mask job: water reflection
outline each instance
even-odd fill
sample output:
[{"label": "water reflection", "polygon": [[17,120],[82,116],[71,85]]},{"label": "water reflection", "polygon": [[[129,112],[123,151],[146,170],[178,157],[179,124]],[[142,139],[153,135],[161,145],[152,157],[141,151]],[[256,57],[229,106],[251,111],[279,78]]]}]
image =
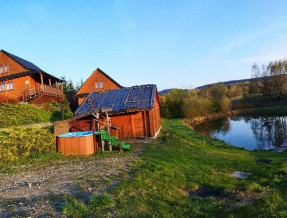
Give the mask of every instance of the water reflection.
[{"label": "water reflection", "polygon": [[258,116],[237,116],[213,121],[198,125],[195,129],[203,134],[218,138],[230,144],[250,150],[259,149],[261,150],[272,149],[281,145],[284,140],[287,136],[287,117],[285,116],[270,117]]}]

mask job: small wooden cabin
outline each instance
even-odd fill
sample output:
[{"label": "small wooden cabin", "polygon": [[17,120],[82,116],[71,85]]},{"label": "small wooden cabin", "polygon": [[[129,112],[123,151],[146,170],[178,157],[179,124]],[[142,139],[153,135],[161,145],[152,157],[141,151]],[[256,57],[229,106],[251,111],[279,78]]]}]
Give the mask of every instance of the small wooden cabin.
[{"label": "small wooden cabin", "polygon": [[60,79],[47,73],[32,63],[5,51],[1,49],[0,54],[0,102],[29,102],[31,101],[35,103],[42,102],[47,102],[51,100],[59,101],[63,99],[64,95],[59,85],[64,81]]},{"label": "small wooden cabin", "polygon": [[122,88],[123,87],[100,69],[98,67],[92,74],[85,82],[79,90],[76,95],[76,96],[78,99],[78,104],[80,105],[91,92],[98,92],[105,91],[109,90]]},{"label": "small wooden cabin", "polygon": [[[155,137],[159,131],[161,126],[159,96],[157,90],[156,85],[143,85],[139,86],[136,86],[100,92],[93,92],[88,95],[84,101],[75,112],[73,118],[70,123],[72,132],[87,131],[91,129],[91,120],[95,119],[95,114],[100,114],[100,117],[104,117],[102,123],[104,123],[107,116],[110,120],[110,125],[121,129],[121,138],[153,137]],[[111,135],[117,136],[115,131],[111,131]]]}]

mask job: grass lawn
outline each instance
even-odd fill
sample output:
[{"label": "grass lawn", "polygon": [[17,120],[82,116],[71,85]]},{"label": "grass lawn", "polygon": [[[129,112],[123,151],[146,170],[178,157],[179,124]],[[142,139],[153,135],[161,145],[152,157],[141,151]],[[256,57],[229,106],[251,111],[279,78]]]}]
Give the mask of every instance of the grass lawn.
[{"label": "grass lawn", "polygon": [[[146,151],[142,154],[143,162],[135,167],[130,178],[125,180],[119,185],[100,196],[96,196],[87,203],[72,201],[67,203],[63,209],[63,214],[71,214],[86,215],[90,213],[103,216],[112,214],[118,216],[136,216],[147,217],[151,216],[168,217],[184,217],[188,216],[201,217],[272,217],[287,217],[287,170],[286,153],[275,153],[268,151],[246,151],[208,137],[202,136],[184,125],[182,120],[163,120],[163,126],[160,136],[154,143],[146,145]],[[204,198],[191,195],[201,188],[214,192],[217,196]],[[234,171],[243,171],[252,173],[250,177],[246,180],[231,178],[230,174]],[[274,160],[269,164],[257,164],[256,160],[260,158],[266,158]]]},{"label": "grass lawn", "polygon": [[[145,150],[141,155],[142,161],[135,161],[129,176],[123,178],[121,183],[100,195],[93,196],[88,199],[82,199],[77,196],[70,196],[61,210],[64,215],[82,217],[91,215],[102,216],[113,216],[128,217],[132,216],[149,217],[244,217],[287,217],[287,152],[277,153],[269,151],[247,151],[227,144],[218,140],[203,136],[187,127],[183,124],[183,120],[162,120],[162,130],[157,140],[150,144],[145,144]],[[120,155],[116,153],[98,153],[94,156],[73,158],[54,153],[32,157],[15,163],[0,164],[0,168],[7,173],[16,173],[27,170],[34,166],[42,167],[64,160],[70,160],[76,163],[85,159]],[[230,174],[235,171],[243,171],[251,173],[248,179],[244,180],[230,177]],[[216,195],[208,197],[193,196],[201,188]],[[272,159],[271,164],[256,164],[257,159]],[[16,166],[25,166],[20,168]]]}]

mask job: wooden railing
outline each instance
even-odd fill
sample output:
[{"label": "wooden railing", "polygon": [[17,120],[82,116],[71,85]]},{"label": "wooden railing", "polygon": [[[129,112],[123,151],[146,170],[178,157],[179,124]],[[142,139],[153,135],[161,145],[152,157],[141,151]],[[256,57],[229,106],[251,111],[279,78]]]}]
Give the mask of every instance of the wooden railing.
[{"label": "wooden railing", "polygon": [[40,85],[42,86],[38,86],[30,88],[21,93],[20,100],[20,101],[24,102],[28,102],[28,101],[33,99],[39,96],[47,96],[59,98],[63,98],[64,94],[63,95],[63,90],[55,88],[51,86],[45,85]]}]

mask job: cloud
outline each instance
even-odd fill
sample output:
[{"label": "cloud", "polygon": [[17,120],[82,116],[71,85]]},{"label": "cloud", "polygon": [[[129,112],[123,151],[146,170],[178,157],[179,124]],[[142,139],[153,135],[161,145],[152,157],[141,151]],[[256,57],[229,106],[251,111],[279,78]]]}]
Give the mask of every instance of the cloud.
[{"label": "cloud", "polygon": [[[284,23],[279,23],[266,27],[265,27],[259,30],[253,32],[242,37],[237,38],[222,45],[219,45],[217,49],[211,52],[204,57],[204,62],[210,62],[215,61],[223,55],[242,46],[246,45],[249,43],[251,43],[260,38],[266,38],[267,35],[275,32],[284,30],[287,25]],[[276,44],[278,42],[278,38],[282,39],[284,40],[280,40],[282,44],[283,43],[286,43],[287,37],[287,35],[282,34],[278,34],[273,40]],[[274,56],[277,57],[277,55]],[[277,41],[276,39],[277,36]]]},{"label": "cloud", "polygon": [[242,63],[264,63],[272,61],[275,61],[281,59],[286,59],[286,52],[285,54],[281,53],[277,53],[279,54],[266,54],[258,55],[247,57],[242,60]]},{"label": "cloud", "polygon": [[276,35],[277,38],[287,40],[287,35]]}]

